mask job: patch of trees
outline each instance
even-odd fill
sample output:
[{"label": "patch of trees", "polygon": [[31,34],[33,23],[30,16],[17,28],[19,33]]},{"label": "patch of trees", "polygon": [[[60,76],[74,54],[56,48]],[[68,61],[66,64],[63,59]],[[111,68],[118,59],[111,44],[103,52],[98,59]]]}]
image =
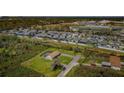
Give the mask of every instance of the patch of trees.
[{"label": "patch of trees", "polygon": [[69,17],[69,19],[67,18],[43,18],[45,17],[41,18],[34,18],[30,17],[28,18],[14,17],[16,18],[12,17],[13,18],[9,17],[7,18],[3,18],[3,20],[0,20],[0,27],[2,30],[11,29],[22,27],[25,28],[30,27],[36,25],[41,25],[41,26],[45,25],[56,24],[63,23],[74,22],[75,20],[76,19],[71,19],[71,21]]},{"label": "patch of trees", "polygon": [[34,77],[45,76],[43,75],[42,74],[30,69],[20,66],[17,67],[19,68],[14,69],[16,68],[12,69],[8,70],[10,71],[0,73],[0,76],[4,76],[13,77]]},{"label": "patch of trees", "polygon": [[68,31],[69,33],[70,29],[70,26],[73,26],[74,24],[74,26],[78,24],[70,23],[64,23],[62,24],[54,24],[50,25],[38,26],[40,27],[36,26],[33,28],[38,29],[39,29],[51,31]]},{"label": "patch of trees", "polygon": [[118,71],[108,68],[93,67],[85,66],[81,65],[83,66],[74,67],[76,68],[72,69],[72,71],[66,76],[73,77],[123,77],[124,75],[124,74],[123,70]]},{"label": "patch of trees", "polygon": [[65,23],[69,23],[77,21],[88,20],[88,21],[91,20],[97,20],[95,21],[102,20],[116,20],[120,21],[121,19],[121,22],[124,18],[124,17],[2,17],[0,20],[0,29],[5,30],[3,29],[7,30],[5,29],[11,29],[16,28],[23,27],[25,28],[30,27],[34,25],[43,25],[56,24]]},{"label": "patch of trees", "polygon": [[[22,71],[25,76],[30,76],[31,74],[35,76],[40,75],[37,73],[34,72],[36,71],[32,71],[28,69],[28,70],[25,68],[21,67],[21,63],[31,58],[37,54],[45,50],[46,49],[48,48],[43,46],[39,43],[37,45],[37,41],[31,41],[19,38],[15,36],[1,35],[0,36],[0,43],[1,41],[0,46],[0,76],[14,76],[14,74],[17,76],[22,74],[21,72],[21,68],[23,71]],[[30,73],[29,75],[25,73]],[[19,70],[19,71],[16,70],[20,69]],[[11,73],[14,72],[16,73]],[[26,71],[28,72],[25,72]],[[35,75],[36,74],[38,75]]]}]

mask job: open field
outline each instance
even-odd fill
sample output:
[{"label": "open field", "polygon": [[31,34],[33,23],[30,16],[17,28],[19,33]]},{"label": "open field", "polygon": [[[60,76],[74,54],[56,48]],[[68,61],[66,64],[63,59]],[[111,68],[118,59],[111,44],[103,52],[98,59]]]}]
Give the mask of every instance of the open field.
[{"label": "open field", "polygon": [[23,63],[22,62],[22,66],[29,68],[44,75],[45,76],[57,76],[57,75],[61,70],[58,69],[54,71],[51,70],[51,67],[52,61],[44,59],[44,58],[40,56],[42,54],[38,54],[38,55]]}]

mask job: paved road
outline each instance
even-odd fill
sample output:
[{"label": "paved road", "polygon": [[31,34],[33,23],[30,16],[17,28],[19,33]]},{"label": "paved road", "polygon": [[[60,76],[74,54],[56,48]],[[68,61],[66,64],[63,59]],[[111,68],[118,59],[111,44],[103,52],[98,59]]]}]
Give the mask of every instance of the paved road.
[{"label": "paved road", "polygon": [[62,77],[66,76],[67,73],[75,66],[79,64],[77,61],[80,59],[80,55],[76,55],[78,56],[74,56],[72,61],[66,66],[66,69],[59,74],[58,77]]},{"label": "paved road", "polygon": [[[103,49],[110,50],[118,52],[120,52],[124,53],[124,51],[122,50],[115,49],[111,48],[109,48],[98,46],[98,48]],[[78,43],[78,45],[87,46],[89,45],[86,44]],[[68,42],[70,44],[77,44],[73,42],[72,42]],[[66,41],[62,41],[63,43],[67,43]]]},{"label": "paved road", "polygon": [[[120,52],[124,53],[124,51],[122,50],[115,49],[111,48],[109,48],[98,46],[98,48],[103,49],[110,50],[118,52]],[[60,42],[71,44],[77,44],[73,42],[62,41]],[[87,46],[90,47],[86,44],[78,43],[78,45],[85,46]]]},{"label": "paved road", "polygon": [[[120,52],[124,53],[124,51],[123,50],[119,50],[111,48],[109,48],[98,46],[98,48],[103,49],[110,50],[118,52]],[[60,42],[72,44],[77,44],[73,42],[62,41]],[[86,46],[90,47],[86,44],[78,43],[78,45]],[[36,38],[39,39],[44,39],[42,38]],[[58,42],[59,41],[55,40],[54,41]],[[52,40],[53,42],[53,39],[51,39]],[[22,35],[21,37],[23,37]]]},{"label": "paved road", "polygon": [[119,50],[111,48],[101,47],[99,46],[98,48],[109,50],[116,51],[116,52],[120,52],[124,53],[124,51],[123,50]]}]

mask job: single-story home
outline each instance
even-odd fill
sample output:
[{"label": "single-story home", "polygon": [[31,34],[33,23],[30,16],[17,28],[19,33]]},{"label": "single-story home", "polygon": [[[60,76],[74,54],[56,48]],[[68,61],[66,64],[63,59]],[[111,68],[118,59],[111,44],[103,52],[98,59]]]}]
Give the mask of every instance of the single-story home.
[{"label": "single-story home", "polygon": [[46,56],[46,59],[52,60],[57,57],[61,55],[62,54],[58,51],[55,51],[51,53]]}]

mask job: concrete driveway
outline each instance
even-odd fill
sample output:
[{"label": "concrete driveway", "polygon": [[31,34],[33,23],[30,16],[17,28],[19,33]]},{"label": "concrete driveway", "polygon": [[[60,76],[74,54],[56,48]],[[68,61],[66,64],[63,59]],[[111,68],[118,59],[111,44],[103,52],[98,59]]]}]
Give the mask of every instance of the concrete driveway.
[{"label": "concrete driveway", "polygon": [[79,55],[75,56],[74,56],[72,60],[66,67],[66,69],[59,74],[58,77],[62,77],[66,76],[67,73],[75,66],[79,64],[78,61],[79,60],[81,56]]}]

